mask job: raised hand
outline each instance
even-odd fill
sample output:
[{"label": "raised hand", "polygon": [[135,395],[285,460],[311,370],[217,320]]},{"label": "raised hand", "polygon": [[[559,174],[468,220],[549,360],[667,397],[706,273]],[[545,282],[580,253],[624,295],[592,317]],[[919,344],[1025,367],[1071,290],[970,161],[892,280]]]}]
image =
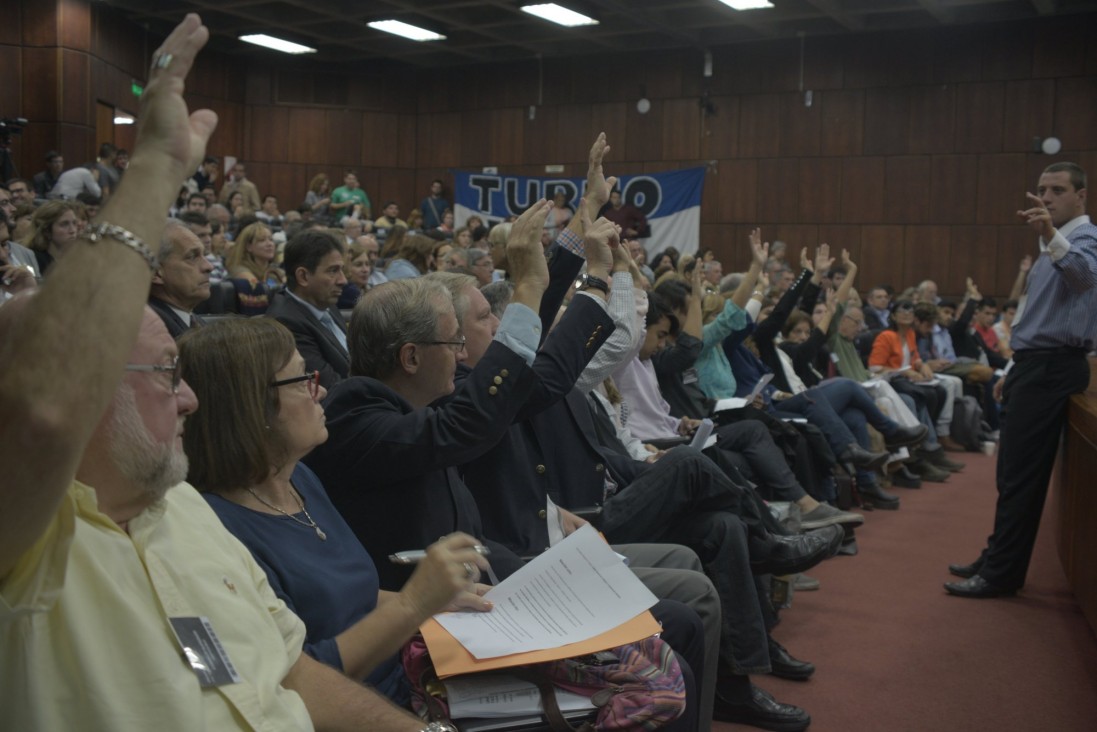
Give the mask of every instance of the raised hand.
[{"label": "raised hand", "polygon": [[1031,255],[1026,255],[1021,261],[1019,267],[1019,271],[1027,274],[1031,270],[1033,262]]},{"label": "raised hand", "polygon": [[751,266],[762,269],[768,259],[769,247],[769,242],[762,243],[760,228],[755,227],[750,233],[749,240],[751,251]]},{"label": "raised hand", "polygon": [[808,256],[808,248],[804,247],[801,251],[800,256],[800,265],[802,270],[812,270],[812,266],[810,258]]},{"label": "raised hand", "polygon": [[1051,219],[1050,213],[1039,196],[1029,192],[1025,195],[1032,207],[1017,211],[1017,216],[1047,241],[1054,237],[1056,231]]},{"label": "raised hand", "polygon": [[982,297],[978,288],[971,277],[966,277],[966,290],[969,298],[979,301]]},{"label": "raised hand", "polygon": [[589,214],[589,208],[584,197],[579,206],[579,214],[584,233],[584,243],[588,274],[605,279],[613,266],[615,250],[621,250],[619,237],[621,228],[603,217],[592,223]]},{"label": "raised hand", "polygon": [[841,254],[841,261],[842,265],[848,269],[852,267],[857,267],[850,257],[849,251],[846,249],[842,249]]},{"label": "raised hand", "polygon": [[605,133],[601,131],[591,147],[588,159],[588,167],[584,197],[584,201],[588,211],[588,220],[592,221],[597,217],[598,213],[609,200],[609,196],[617,182],[617,177],[606,178],[603,169],[603,158],[611,149],[607,142]]},{"label": "raised hand", "polygon": [[828,243],[821,243],[816,250],[815,267],[816,272],[826,273],[834,263],[834,258],[830,256],[830,248]]},{"label": "raised hand", "polygon": [[207,42],[210,33],[196,14],[188,14],[155,52],[147,86],[141,97],[136,140],[131,165],[138,167],[147,156],[154,165],[166,166],[165,174],[178,189],[175,179],[182,181],[196,169],[204,156],[207,143],[217,124],[217,115],[209,109],[200,109],[190,114],[183,96],[185,81],[198,52]]},{"label": "raised hand", "polygon": [[548,270],[541,239],[544,223],[553,206],[552,202],[541,199],[528,208],[513,224],[506,243],[506,259],[508,269],[515,282],[517,299],[519,289],[532,287],[536,291],[537,303],[549,282]]}]

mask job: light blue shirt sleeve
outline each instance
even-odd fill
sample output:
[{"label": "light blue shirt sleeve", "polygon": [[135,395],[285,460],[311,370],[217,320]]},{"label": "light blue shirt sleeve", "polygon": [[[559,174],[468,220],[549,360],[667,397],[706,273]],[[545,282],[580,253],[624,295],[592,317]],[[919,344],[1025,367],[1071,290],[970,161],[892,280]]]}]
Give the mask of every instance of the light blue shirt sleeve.
[{"label": "light blue shirt sleeve", "polygon": [[540,340],[542,328],[538,314],[528,307],[519,303],[511,303],[505,310],[498,329],[494,339],[525,359],[532,366]]}]

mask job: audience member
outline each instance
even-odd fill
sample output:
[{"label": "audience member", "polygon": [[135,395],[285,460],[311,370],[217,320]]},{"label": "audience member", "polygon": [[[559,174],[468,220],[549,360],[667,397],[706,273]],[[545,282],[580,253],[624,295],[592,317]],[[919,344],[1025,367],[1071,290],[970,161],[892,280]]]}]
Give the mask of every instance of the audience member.
[{"label": "audience member", "polygon": [[[385,270],[385,274],[389,281],[418,277],[427,273],[432,270],[434,263],[433,253],[435,241],[428,237],[421,235],[410,235],[403,239],[403,243],[395,253],[396,258],[390,261]],[[396,227],[397,232],[402,231],[401,227]]]},{"label": "audience member", "polygon": [[603,216],[620,227],[622,237],[630,239],[638,237],[644,237],[650,235],[648,224],[646,218],[640,210],[631,204],[625,203],[619,190],[614,190],[610,195],[608,204],[599,215]]},{"label": "audience member", "polygon": [[194,192],[203,193],[207,188],[211,188],[215,185],[219,172],[219,160],[216,156],[207,155],[189,180],[192,186]]},{"label": "audience member", "polygon": [[304,358],[306,370],[319,372],[320,383],[327,389],[347,376],[350,364],[346,326],[336,305],[347,281],[343,271],[344,262],[343,249],[336,236],[324,230],[314,229],[301,232],[288,242],[284,251],[284,263],[288,287],[272,296],[267,314],[287,327],[293,335],[297,350]]},{"label": "audience member", "polygon": [[60,200],[46,202],[35,210],[31,218],[31,226],[29,237],[23,243],[35,252],[39,272],[44,277],[56,259],[65,254],[76,239],[78,231],[78,221],[74,202]]},{"label": "audience member", "polygon": [[372,251],[361,238],[349,247],[344,268],[344,273],[348,282],[343,288],[336,306],[341,310],[348,310],[353,308],[362,294],[372,286],[370,282],[373,272],[373,257],[376,250],[376,241],[373,242],[374,247]]},{"label": "audience member", "polygon": [[12,201],[16,207],[23,205],[33,206],[35,203],[35,196],[33,188],[25,179],[18,178],[14,178],[7,181],[7,188],[11,195]]},{"label": "audience member", "polygon": [[115,166],[115,158],[117,154],[117,147],[107,141],[100,145],[98,157],[92,166],[97,172],[96,178],[102,190],[102,197],[105,201],[117,188],[121,176]]},{"label": "audience member", "polygon": [[45,156],[46,168],[33,176],[33,191],[36,199],[46,199],[55,187],[64,169],[64,159],[60,152],[51,149]]},{"label": "audience member", "polygon": [[[419,208],[423,216],[423,230],[430,230],[442,228],[444,223],[444,213],[450,209],[450,205],[443,195],[444,185],[442,180],[436,179],[431,182],[429,194],[421,203]],[[448,229],[452,233],[453,222],[451,217]]]},{"label": "audience member", "polygon": [[467,249],[466,266],[477,279],[480,287],[482,287],[492,282],[495,270],[495,264],[491,253],[485,251],[480,249]]},{"label": "audience member", "polygon": [[[219,202],[224,203],[229,202],[234,193],[240,193],[242,198],[242,204],[249,211],[254,212],[260,209],[261,201],[257,187],[246,176],[246,165],[238,160],[234,165],[230,174],[225,181],[219,195]],[[233,206],[229,205],[230,210],[237,216]]]},{"label": "audience member", "polygon": [[236,237],[234,245],[226,257],[226,269],[236,289],[238,304],[238,312],[244,315],[263,315],[268,307],[270,294],[284,283],[284,277],[275,265],[276,248],[270,229],[260,223],[253,223],[243,228]]},{"label": "audience member", "polygon": [[344,185],[333,189],[327,209],[336,223],[343,222],[348,217],[365,220],[372,219],[370,199],[361,188],[355,171],[347,169],[344,174]]},{"label": "audience member", "polygon": [[148,300],[148,304],[162,320],[172,338],[177,339],[189,329],[201,325],[201,320],[193,313],[194,307],[210,297],[210,274],[213,268],[204,255],[204,245],[188,226],[177,220],[168,220],[161,240],[159,256],[159,266],[153,277]]},{"label": "audience member", "polygon": [[77,167],[63,172],[57,179],[55,185],[48,195],[50,199],[75,200],[81,193],[89,193],[96,197],[102,197],[103,191],[98,182],[99,169],[91,170],[85,167]]},{"label": "audience member", "polygon": [[283,229],[284,219],[278,207],[278,200],[276,196],[269,194],[263,198],[262,206],[260,210],[256,212],[257,219],[271,228],[272,232],[277,233]]},{"label": "audience member", "polygon": [[330,208],[331,200],[331,187],[329,175],[320,172],[311,179],[304,203],[311,212],[312,218],[322,224],[329,226],[334,223]]}]

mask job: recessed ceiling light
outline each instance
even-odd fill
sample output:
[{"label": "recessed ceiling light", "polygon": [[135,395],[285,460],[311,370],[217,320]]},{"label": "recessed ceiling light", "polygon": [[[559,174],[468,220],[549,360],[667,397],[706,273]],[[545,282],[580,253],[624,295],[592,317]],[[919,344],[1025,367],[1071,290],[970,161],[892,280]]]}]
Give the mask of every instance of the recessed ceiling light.
[{"label": "recessed ceiling light", "polygon": [[316,49],[264,34],[252,34],[250,35],[240,36],[239,40],[290,54],[298,54],[315,53]]},{"label": "recessed ceiling light", "polygon": [[719,0],[735,10],[746,10],[753,9],[770,8],[774,7],[772,3],[767,0]]},{"label": "recessed ceiling light", "polygon": [[521,6],[521,10],[549,21],[568,27],[572,27],[588,25],[598,25],[599,21],[554,3]]},{"label": "recessed ceiling light", "polygon": [[385,20],[367,23],[369,27],[403,37],[415,41],[426,41],[445,40],[447,36],[396,20]]}]

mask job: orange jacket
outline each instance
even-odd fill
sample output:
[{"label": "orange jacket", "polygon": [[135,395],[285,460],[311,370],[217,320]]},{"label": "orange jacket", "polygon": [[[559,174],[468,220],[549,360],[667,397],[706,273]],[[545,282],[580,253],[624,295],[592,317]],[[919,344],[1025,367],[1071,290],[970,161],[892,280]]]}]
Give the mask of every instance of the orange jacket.
[{"label": "orange jacket", "polygon": [[[900,336],[896,331],[888,329],[879,333],[874,342],[869,361],[869,366],[878,366],[894,370],[901,368],[903,356]],[[906,340],[910,355],[910,368],[919,369],[922,364],[917,348],[914,330],[909,328],[906,333]]]}]

